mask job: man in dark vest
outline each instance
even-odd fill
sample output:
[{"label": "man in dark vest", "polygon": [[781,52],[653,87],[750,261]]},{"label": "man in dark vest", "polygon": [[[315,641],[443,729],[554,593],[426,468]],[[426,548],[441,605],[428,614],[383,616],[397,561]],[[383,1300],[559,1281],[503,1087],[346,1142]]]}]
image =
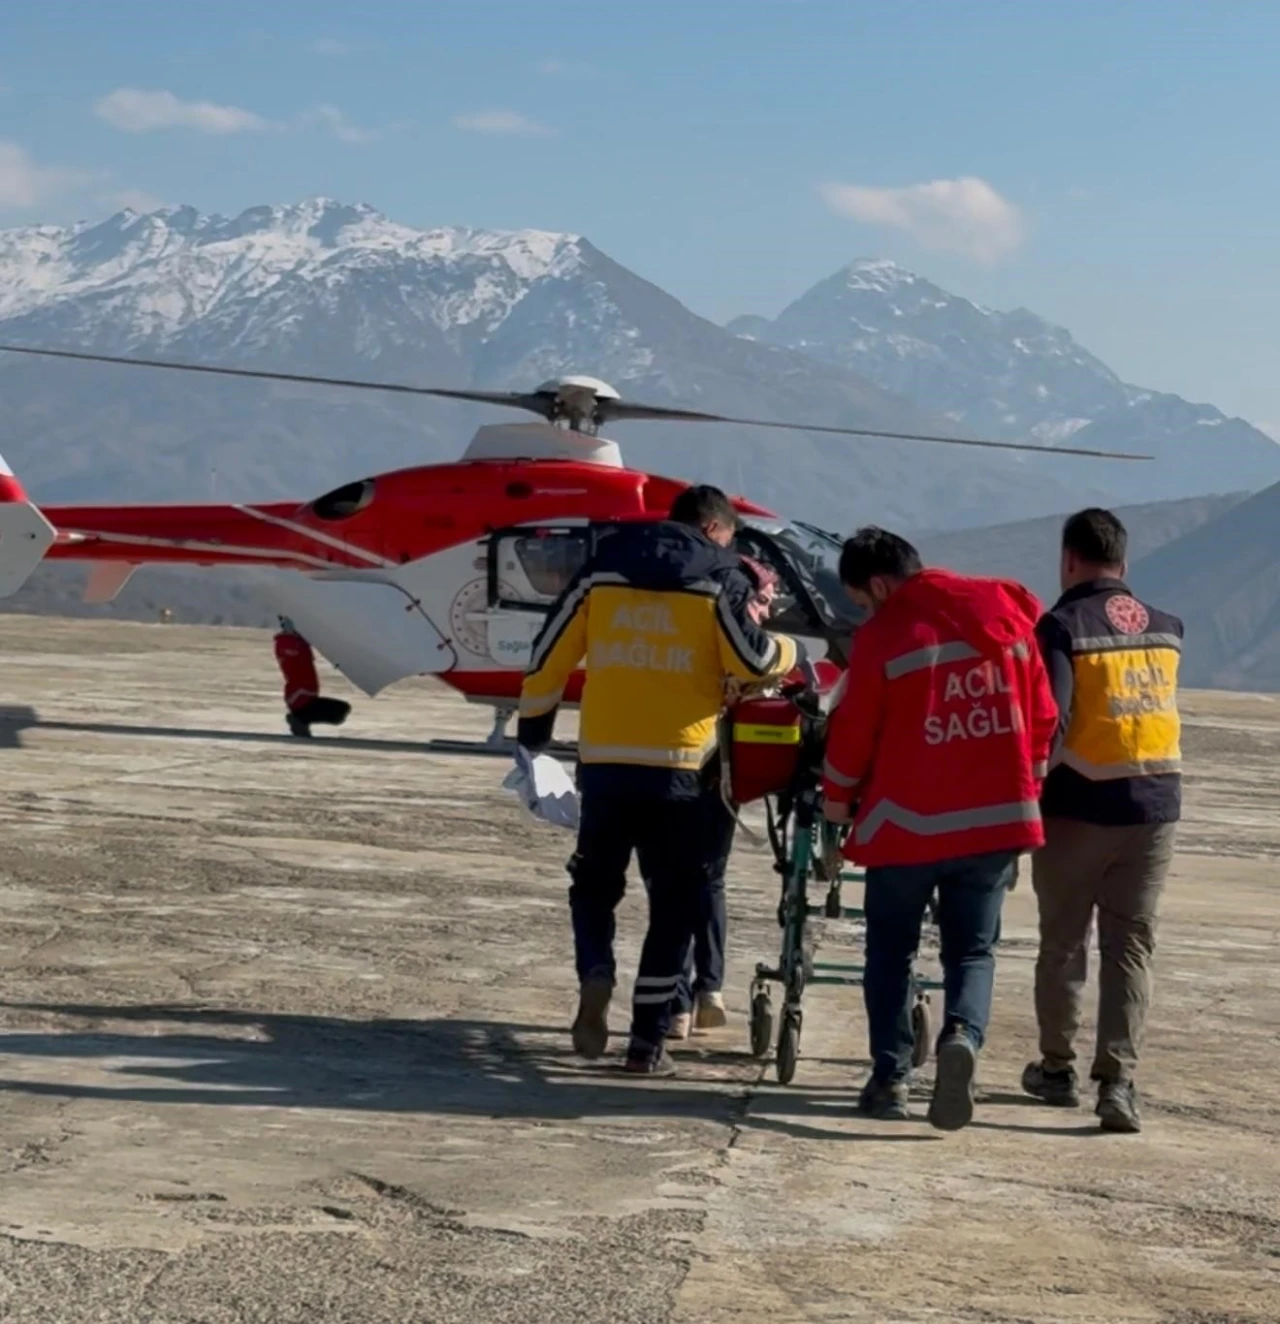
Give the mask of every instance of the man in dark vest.
[{"label": "man in dark vest", "polygon": [[1152,954],[1159,902],[1172,859],[1181,802],[1180,721],[1176,696],[1184,625],[1179,619],[1135,598],[1125,583],[1127,536],[1122,522],[1108,510],[1088,509],[1069,518],[1063,530],[1061,569],[1062,595],[1036,630],[1061,717],[1042,799],[1046,844],[1033,858],[1033,882],[1039,905],[1041,946],[1035,972],[1041,1059],[1025,1068],[1022,1084],[1026,1092],[1054,1106],[1077,1106],[1079,1098],[1073,1042],[1080,1024],[1091,931],[1096,912],[1099,936],[1100,982],[1097,1040],[1091,1075],[1098,1088],[1097,1114],[1104,1130],[1133,1133],[1141,1128],[1134,1080],[1150,998]]}]

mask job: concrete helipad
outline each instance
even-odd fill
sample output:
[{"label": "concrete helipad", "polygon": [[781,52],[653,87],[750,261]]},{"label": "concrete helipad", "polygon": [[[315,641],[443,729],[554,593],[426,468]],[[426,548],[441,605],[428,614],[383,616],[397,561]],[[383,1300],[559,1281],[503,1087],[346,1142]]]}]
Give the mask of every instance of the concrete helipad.
[{"label": "concrete helipad", "polygon": [[[563,868],[569,839],[527,819],[500,786],[504,761],[439,751],[430,741],[482,737],[486,718],[426,682],[362,701],[339,737],[305,744],[284,736],[268,637],[252,632],[2,618],[0,640],[0,1318],[11,1324],[426,1322],[1000,1321],[1208,1324],[1280,1320],[1280,702],[1236,696],[1188,695],[1189,814],[1163,927],[1154,1016],[1143,1075],[1147,1128],[1140,1138],[1100,1137],[1091,1114],[1039,1110],[1017,1094],[1018,1072],[1035,1045],[1030,998],[1035,910],[1025,883],[1011,898],[979,1119],[966,1133],[941,1137],[920,1119],[893,1127],[852,1115],[866,1045],[858,990],[812,992],[796,1083],[784,1090],[745,1051],[745,984],[755,958],[775,953],[774,880],[762,853],[743,842],[731,872],[731,1030],[683,1052],[681,1080],[644,1083],[574,1059],[566,1030],[574,999]],[[644,906],[633,894],[620,917],[624,968],[633,970]]]}]

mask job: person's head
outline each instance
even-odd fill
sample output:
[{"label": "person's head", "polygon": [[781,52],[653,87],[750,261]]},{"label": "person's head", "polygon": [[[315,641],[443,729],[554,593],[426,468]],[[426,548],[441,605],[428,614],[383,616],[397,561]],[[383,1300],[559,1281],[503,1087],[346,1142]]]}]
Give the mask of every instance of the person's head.
[{"label": "person's head", "polygon": [[839,575],[848,595],[855,604],[869,613],[874,613],[902,583],[923,568],[919,554],[914,546],[900,536],[874,526],[869,526],[858,530],[843,546],[839,564]]},{"label": "person's head", "polygon": [[723,491],[710,485],[695,485],[687,488],[679,494],[673,503],[669,516],[671,520],[697,528],[712,541],[725,548],[733,541],[738,525],[738,517],[732,503]]},{"label": "person's head", "polygon": [[1077,585],[1101,578],[1123,578],[1127,570],[1127,532],[1122,522],[1110,511],[1099,508],[1088,508],[1070,517],[1063,526],[1060,571],[1061,588],[1065,591]]}]

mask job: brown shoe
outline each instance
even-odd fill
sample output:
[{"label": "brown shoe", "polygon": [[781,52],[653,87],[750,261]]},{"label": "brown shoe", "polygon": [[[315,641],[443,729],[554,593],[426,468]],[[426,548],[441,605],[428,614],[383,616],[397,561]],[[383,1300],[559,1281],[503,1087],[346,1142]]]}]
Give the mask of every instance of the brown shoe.
[{"label": "brown shoe", "polygon": [[696,1000],[693,1022],[693,1028],[701,1033],[726,1027],[728,1020],[727,1013],[722,993],[716,992],[699,993]]},{"label": "brown shoe", "polygon": [[613,989],[612,981],[596,978],[585,981],[581,986],[579,1008],[571,1031],[574,1050],[589,1061],[599,1058],[607,1048],[608,1032],[607,1015]]},{"label": "brown shoe", "polygon": [[684,1040],[689,1037],[693,1021],[692,1015],[686,1011],[673,1015],[665,1039],[676,1041]]}]

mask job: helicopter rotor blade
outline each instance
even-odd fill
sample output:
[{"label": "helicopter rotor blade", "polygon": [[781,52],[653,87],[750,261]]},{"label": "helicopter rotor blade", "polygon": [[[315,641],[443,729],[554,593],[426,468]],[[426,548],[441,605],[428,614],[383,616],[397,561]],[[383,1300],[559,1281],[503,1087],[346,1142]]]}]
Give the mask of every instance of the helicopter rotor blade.
[{"label": "helicopter rotor blade", "polygon": [[868,429],[753,419],[619,401],[600,401],[600,411],[605,419],[628,420],[656,420],[709,422],[792,431],[944,444],[1056,455],[1070,455],[1133,461],[1151,461],[1153,456],[1073,447],[1044,446],[1036,444]]},{"label": "helicopter rotor blade", "polygon": [[322,385],[444,398],[522,408],[545,415],[549,404],[541,397],[532,393],[476,391],[422,387],[399,383],[386,383],[323,376],[117,356],[79,351],[44,349],[0,343],[0,351],[90,362],[152,368],[309,385]]},{"label": "helicopter rotor blade", "polygon": [[[423,387],[405,384],[197,364],[0,344],[0,351],[73,360],[152,368],[309,385],[322,385],[482,403],[519,408],[549,418],[554,416],[557,400],[548,392],[501,392]],[[1153,456],[1081,448],[847,427],[797,423],[746,418],[597,397],[596,412],[597,422],[637,420],[704,422],[846,436],[944,444],[1061,456],[1066,455],[1133,461],[1151,461]]]}]

